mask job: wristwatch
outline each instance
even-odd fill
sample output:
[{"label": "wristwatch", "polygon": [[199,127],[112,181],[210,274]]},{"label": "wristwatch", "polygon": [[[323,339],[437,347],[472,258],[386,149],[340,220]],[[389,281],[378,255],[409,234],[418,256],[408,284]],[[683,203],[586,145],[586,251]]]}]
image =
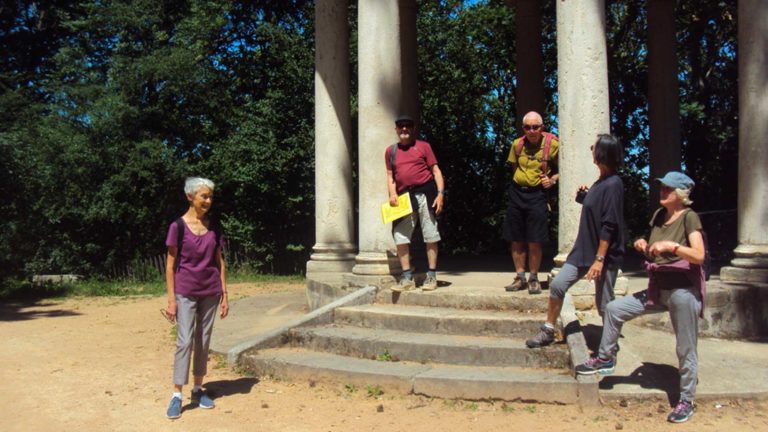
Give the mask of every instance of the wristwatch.
[{"label": "wristwatch", "polygon": [[603,255],[596,255],[595,257],[595,261],[600,262],[604,262],[605,258]]}]

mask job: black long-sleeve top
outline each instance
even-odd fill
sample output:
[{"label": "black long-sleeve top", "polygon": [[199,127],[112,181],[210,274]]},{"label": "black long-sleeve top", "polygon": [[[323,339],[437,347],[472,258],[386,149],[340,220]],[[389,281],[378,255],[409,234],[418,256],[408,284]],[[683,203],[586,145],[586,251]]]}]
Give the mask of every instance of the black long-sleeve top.
[{"label": "black long-sleeve top", "polygon": [[594,262],[600,240],[609,240],[609,247],[605,257],[605,267],[617,267],[622,264],[625,251],[625,225],[623,209],[624,195],[624,187],[621,178],[615,174],[596,181],[589,190],[583,202],[577,237],[573,248],[565,261],[577,267],[590,267]]}]

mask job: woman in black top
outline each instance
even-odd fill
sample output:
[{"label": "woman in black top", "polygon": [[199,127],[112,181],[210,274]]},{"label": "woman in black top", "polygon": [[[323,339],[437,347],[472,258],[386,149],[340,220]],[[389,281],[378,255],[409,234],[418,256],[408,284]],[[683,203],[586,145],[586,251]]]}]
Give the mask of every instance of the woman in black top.
[{"label": "woman in black top", "polygon": [[623,161],[623,149],[619,140],[612,135],[601,134],[594,145],[590,147],[593,155],[593,161],[598,167],[600,175],[597,181],[589,188],[583,184],[577,192],[577,201],[583,204],[576,241],[562,268],[550,284],[550,294],[547,320],[533,338],[526,341],[526,345],[530,348],[547,346],[555,341],[555,324],[561,310],[566,291],[583,277],[590,281],[595,281],[596,301],[601,316],[605,307],[614,297],[613,289],[624,254],[624,235],[623,198],[624,188],[623,183],[617,172]]}]

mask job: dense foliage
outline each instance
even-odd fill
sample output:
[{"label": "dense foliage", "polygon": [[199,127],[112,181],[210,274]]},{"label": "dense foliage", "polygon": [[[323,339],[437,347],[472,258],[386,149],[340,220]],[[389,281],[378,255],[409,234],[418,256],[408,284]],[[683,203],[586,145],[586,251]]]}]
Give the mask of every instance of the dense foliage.
[{"label": "dense foliage", "polygon": [[[218,182],[216,210],[238,255],[257,269],[287,273],[301,271],[314,241],[313,104],[314,25],[312,1],[141,0],[19,1],[4,2],[0,10],[0,184],[2,194],[3,234],[0,238],[0,278],[41,273],[77,273],[105,277],[113,266],[162,252],[166,228],[187,206],[180,188],[186,175],[200,174]],[[419,82],[423,137],[433,142],[448,183],[448,210],[443,223],[446,253],[500,253],[507,247],[499,240],[504,190],[510,178],[504,163],[511,139],[516,136],[515,85],[514,9],[501,0],[477,2],[419,1]],[[707,193],[695,196],[699,210],[735,209],[736,137],[735,1],[711,2],[680,0],[677,12],[684,163]],[[608,1],[609,67],[613,131],[628,142],[628,212],[634,234],[642,229],[646,213],[647,128],[644,0]],[[555,1],[544,3],[542,23],[547,117],[556,125],[556,90]],[[355,1],[350,6],[352,89],[357,91],[356,58]],[[726,223],[720,231],[725,239],[735,238],[735,227]]]}]

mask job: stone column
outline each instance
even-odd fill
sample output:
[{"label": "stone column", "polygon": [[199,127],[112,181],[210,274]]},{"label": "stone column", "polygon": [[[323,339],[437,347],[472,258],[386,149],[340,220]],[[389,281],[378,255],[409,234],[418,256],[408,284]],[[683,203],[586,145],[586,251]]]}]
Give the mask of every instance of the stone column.
[{"label": "stone column", "polygon": [[[420,125],[420,112],[418,106],[418,84],[417,39],[417,6],[415,0],[399,0],[400,10],[400,41],[401,59],[400,59],[402,75],[401,82],[401,111],[411,116],[415,121],[418,134],[418,128]],[[396,137],[392,128],[392,136],[395,141]],[[389,123],[394,127],[393,121]]]},{"label": "stone column", "polygon": [[761,0],[740,0],[738,4],[738,56],[739,78],[739,131],[738,194],[738,244],[731,267],[721,268],[720,280],[731,282],[768,283],[768,185],[768,141],[768,73],[768,38],[768,2]]},{"label": "stone column", "polygon": [[404,36],[415,29],[403,29],[403,25],[414,21],[400,13],[415,13],[414,0],[385,1],[377,0],[358,0],[359,122],[359,252],[352,272],[357,275],[372,275],[381,280],[391,280],[391,274],[399,268],[394,248],[390,224],[384,225],[381,220],[380,207],[388,198],[384,153],[387,146],[396,142],[394,120],[401,112],[415,117],[416,93],[404,95],[405,86],[415,87],[415,78],[405,76],[404,61],[415,64],[416,58],[405,58],[405,54],[410,51],[402,46]]},{"label": "stone column", "polygon": [[650,158],[650,174],[649,203],[651,212],[658,207],[659,195],[659,185],[653,179],[661,177],[667,172],[673,170],[680,170],[681,166],[679,96],[677,69],[675,22],[675,1],[665,0],[647,0],[648,38],[648,64],[649,70],[648,97],[650,132],[649,152]]},{"label": "stone column", "polygon": [[559,134],[561,145],[559,159],[561,178],[559,189],[559,252],[555,259],[556,265],[561,266],[574,243],[577,234],[581,208],[574,200],[577,187],[582,184],[590,185],[599,177],[599,171],[593,163],[590,146],[594,144],[598,133],[608,133],[610,128],[605,25],[605,9],[604,0],[585,0],[581,1],[557,1],[558,87]]},{"label": "stone column", "polygon": [[310,260],[307,264],[307,275],[316,272],[351,272],[355,256],[352,173],[350,149],[351,143],[350,93],[347,11],[348,1],[316,0],[315,5],[316,22],[315,43],[315,190],[316,200],[315,204],[316,240]]},{"label": "stone column", "polygon": [[528,111],[535,111],[544,116],[544,81],[543,62],[541,48],[542,33],[541,26],[541,0],[508,0],[508,3],[515,5],[516,45],[517,81],[516,90],[516,124],[518,131],[522,124],[522,118]]}]

